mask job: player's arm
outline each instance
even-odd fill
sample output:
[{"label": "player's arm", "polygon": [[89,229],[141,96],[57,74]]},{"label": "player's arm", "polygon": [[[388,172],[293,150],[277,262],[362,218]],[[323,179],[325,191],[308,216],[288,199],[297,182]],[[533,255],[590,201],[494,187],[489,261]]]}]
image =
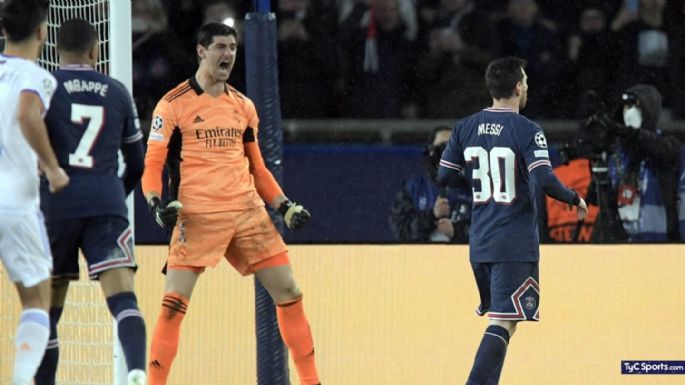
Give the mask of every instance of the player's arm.
[{"label": "player's arm", "polygon": [[39,158],[41,167],[49,183],[51,192],[56,192],[66,187],[69,182],[69,178],[59,164],[55,154],[51,146],[46,126],[43,120],[43,115],[45,111],[45,106],[39,95],[33,91],[29,90],[20,93],[17,111],[17,119],[24,137]]},{"label": "player's arm", "polygon": [[285,195],[282,189],[269,170],[267,169],[258,145],[258,135],[259,119],[253,101],[247,99],[244,106],[248,121],[248,126],[244,134],[243,139],[245,154],[248,159],[250,171],[254,178],[256,190],[262,199],[282,215],[285,223],[289,229],[298,229],[304,226],[310,220],[310,214],[302,205],[291,202]]},{"label": "player's arm", "polygon": [[243,138],[244,143],[245,153],[249,161],[250,173],[254,176],[255,186],[260,197],[272,207],[278,210],[284,218],[286,225],[291,229],[298,229],[304,226],[308,222],[310,215],[308,211],[301,205],[291,202],[285,195],[282,189],[269,170],[267,169],[259,148],[253,128],[248,127]]},{"label": "player's arm", "polygon": [[148,138],[148,146],[144,162],[144,170],[142,180],[142,190],[152,215],[157,223],[164,229],[170,229],[174,227],[178,216],[178,212],[183,206],[177,201],[173,201],[163,205],[161,198],[162,192],[162,174],[168,152],[168,147],[176,122],[174,111],[171,105],[166,100],[161,100],[155,109],[152,120],[150,134]]},{"label": "player's arm", "polygon": [[438,172],[437,181],[440,186],[451,186],[449,187],[463,186],[467,180],[464,177],[464,160],[461,147],[458,138],[459,123],[458,122],[453,130],[449,140],[440,160]]},{"label": "player's arm", "polygon": [[125,189],[127,197],[139,182],[144,172],[144,150],[142,142],[143,135],[141,131],[136,108],[133,100],[128,94],[126,105],[127,112],[123,130],[121,149],[126,167],[124,172],[121,178]]},{"label": "player's arm", "polygon": [[587,214],[587,207],[584,201],[575,190],[569,188],[559,181],[552,169],[547,148],[546,139],[541,129],[535,130],[527,132],[530,134],[523,150],[525,160],[529,173],[530,180],[535,188],[539,188],[547,195],[559,201],[566,203],[570,206],[578,206],[578,218],[582,220]]},{"label": "player's arm", "polygon": [[128,143],[123,143],[121,147],[122,152],[126,166],[125,170],[121,178],[123,182],[126,196],[130,194],[139,182],[144,172],[144,149],[141,139]]},{"label": "player's arm", "polygon": [[540,165],[531,170],[529,166],[529,175],[535,186],[537,186],[547,195],[559,201],[575,206],[579,204],[581,199],[578,193],[574,190],[567,187],[562,183],[558,179],[552,170],[551,165]]}]

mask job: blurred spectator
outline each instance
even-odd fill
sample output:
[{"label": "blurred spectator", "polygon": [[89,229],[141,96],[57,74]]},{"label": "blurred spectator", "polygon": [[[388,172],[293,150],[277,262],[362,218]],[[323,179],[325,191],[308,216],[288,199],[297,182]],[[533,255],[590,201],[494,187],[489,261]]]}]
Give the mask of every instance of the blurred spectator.
[{"label": "blurred spectator", "polygon": [[[664,97],[664,105],[675,110],[676,115],[683,116],[685,109],[683,95],[685,91],[683,63],[683,39],[682,16],[670,17],[674,13],[668,11],[666,0],[640,0],[638,13],[631,21],[618,23],[614,22],[617,32],[622,51],[622,58],[617,72],[619,77],[616,89],[621,90],[636,82],[653,84]],[[630,14],[624,5],[617,18],[624,14]]]},{"label": "blurred spectator", "polygon": [[679,212],[678,199],[685,191],[678,191],[680,172],[682,166],[681,145],[678,139],[671,135],[662,135],[657,125],[662,110],[661,95],[653,85],[638,84],[624,91],[621,98],[623,103],[619,112],[623,118],[623,124],[615,122],[604,115],[594,117],[600,124],[606,127],[609,133],[619,138],[619,147],[609,162],[609,174],[615,189],[619,215],[630,242],[673,242],[682,241],[680,228],[685,222],[679,222]]},{"label": "blurred spectator", "polygon": [[[487,15],[478,10],[472,0],[443,0],[432,24],[426,26],[428,41],[427,51],[421,58],[419,68],[419,84],[423,85],[422,89],[423,105],[423,116],[430,118],[451,118],[460,117],[474,113],[491,101],[482,79],[487,65],[496,55],[499,49],[499,41],[496,31],[490,22]],[[432,17],[424,8],[424,17]]]},{"label": "blurred spectator", "polygon": [[[238,90],[246,94],[246,73],[244,35],[244,14],[239,10],[238,5],[239,1],[221,0],[208,0],[204,2],[201,13],[202,20],[201,24],[194,26],[198,28],[203,25],[213,22],[224,23],[236,29],[237,33],[236,41],[238,43],[236,56],[233,69],[231,73],[230,84]],[[193,67],[193,72],[197,65],[196,61]],[[196,40],[190,45],[195,46]],[[189,57],[195,58],[196,54]],[[196,38],[197,33],[193,34]]]},{"label": "blurred spectator", "polygon": [[573,107],[579,104],[581,92],[592,88],[598,93],[600,99],[607,100],[613,95],[614,89],[616,69],[619,59],[616,55],[618,49],[615,42],[610,33],[605,13],[601,8],[590,7],[582,10],[579,19],[577,29],[568,37],[567,54],[568,63],[564,67],[565,75],[562,84],[566,84],[568,88],[565,99],[566,107],[557,111],[555,118],[578,118]]},{"label": "blurred spectator", "polygon": [[210,23],[223,23],[234,28],[239,32],[238,34],[237,41],[239,45],[243,43],[244,39],[243,25],[244,15],[239,12],[233,2],[228,0],[209,0],[205,2],[201,12],[202,18],[201,26]]},{"label": "blurred spectator", "polygon": [[338,76],[338,64],[335,40],[331,32],[330,25],[336,25],[334,20],[329,20],[316,13],[311,0],[278,0],[278,65],[282,114],[284,118],[326,118],[334,115],[336,93],[332,91]]},{"label": "blurred spectator", "polygon": [[176,31],[177,37],[177,44],[183,47],[188,51],[188,55],[192,56],[192,51],[188,49],[195,46],[197,36],[193,33],[187,33],[190,31],[194,31],[201,22],[202,18],[202,8],[197,4],[198,0],[162,0],[167,11],[168,19],[168,24],[173,31]]},{"label": "blurred spectator", "polygon": [[367,0],[356,3],[352,11],[339,27],[339,47],[343,96],[342,115],[346,117],[365,118],[383,118],[416,117],[415,64],[414,40],[416,36],[415,21],[415,10],[411,0]]},{"label": "blurred spectator", "polygon": [[389,221],[393,233],[398,240],[408,242],[437,242],[468,243],[468,234],[471,211],[471,192],[469,187],[442,189],[437,185],[436,179],[439,161],[442,154],[450,137],[451,129],[446,126],[440,126],[435,128],[431,134],[429,143],[424,152],[425,172],[410,177],[405,181],[397,195],[391,210]]},{"label": "blurred spectator", "polygon": [[561,41],[553,24],[539,16],[538,6],[535,0],[509,0],[507,17],[497,25],[502,43],[500,52],[502,56],[517,56],[525,59],[528,63],[526,70],[531,79],[535,79],[536,85],[531,85],[528,98],[533,101],[525,110],[526,116],[537,117],[552,117],[559,113],[560,107],[553,103],[564,98],[562,94],[568,90],[558,88],[559,71],[564,55]]},{"label": "blurred spectator", "polygon": [[[132,7],[133,62],[132,66],[133,74],[134,96],[141,120],[148,120],[157,100],[163,96],[165,92],[190,75],[190,65],[178,59],[187,56],[177,42],[177,38],[168,28],[166,11],[160,0],[134,0]],[[147,123],[142,125],[147,128]]]}]

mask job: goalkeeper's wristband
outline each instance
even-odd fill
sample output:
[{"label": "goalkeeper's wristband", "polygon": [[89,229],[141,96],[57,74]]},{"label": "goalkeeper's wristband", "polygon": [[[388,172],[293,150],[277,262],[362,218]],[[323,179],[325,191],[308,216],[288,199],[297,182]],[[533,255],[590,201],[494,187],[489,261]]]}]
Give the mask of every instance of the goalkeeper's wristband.
[{"label": "goalkeeper's wristband", "polygon": [[280,206],[278,208],[279,213],[285,218],[286,215],[289,209],[294,206],[293,202],[289,201],[291,200],[287,200],[283,202],[282,202]]},{"label": "goalkeeper's wristband", "polygon": [[161,202],[160,198],[156,197],[152,197],[148,202],[148,207],[150,211],[154,216],[158,207],[161,206]]}]

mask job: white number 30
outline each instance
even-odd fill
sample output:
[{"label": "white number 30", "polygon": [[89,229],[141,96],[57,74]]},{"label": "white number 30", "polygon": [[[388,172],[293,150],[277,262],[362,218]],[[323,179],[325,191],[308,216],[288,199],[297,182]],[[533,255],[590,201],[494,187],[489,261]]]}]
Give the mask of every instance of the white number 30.
[{"label": "white number 30", "polygon": [[69,153],[69,165],[82,168],[94,168],[94,160],[90,152],[103,127],[104,119],[104,108],[100,106],[87,105],[75,103],[71,105],[71,119],[72,123],[81,125],[84,123],[84,119],[88,119],[88,123],[74,153]]},{"label": "white number 30", "polygon": [[473,162],[476,158],[478,161],[478,167],[473,169],[472,174],[472,178],[480,181],[480,191],[473,187],[473,197],[474,203],[485,203],[492,197],[496,203],[508,204],[512,202],[516,196],[515,175],[515,153],[509,147],[493,147],[489,152],[482,147],[467,147],[464,151],[464,157],[466,162]]}]

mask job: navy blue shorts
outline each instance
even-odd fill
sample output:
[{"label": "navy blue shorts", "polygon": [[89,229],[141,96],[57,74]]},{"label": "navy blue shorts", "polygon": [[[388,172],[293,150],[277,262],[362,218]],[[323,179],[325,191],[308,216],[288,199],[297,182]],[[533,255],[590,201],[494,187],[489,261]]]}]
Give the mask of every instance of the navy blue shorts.
[{"label": "navy blue shorts", "polygon": [[50,221],[46,223],[54,263],[52,275],[54,280],[78,280],[79,274],[78,253],[80,248],[85,258],[88,266],[88,271],[90,279],[98,279],[99,274],[107,270],[123,267],[137,268],[133,251],[133,236],[127,219],[117,216],[103,216]]},{"label": "navy blue shorts", "polygon": [[471,263],[479,292],[481,303],[475,311],[480,317],[487,312],[490,319],[519,321],[539,321],[539,306],[540,290],[538,282],[539,272],[538,262],[477,263]]}]

